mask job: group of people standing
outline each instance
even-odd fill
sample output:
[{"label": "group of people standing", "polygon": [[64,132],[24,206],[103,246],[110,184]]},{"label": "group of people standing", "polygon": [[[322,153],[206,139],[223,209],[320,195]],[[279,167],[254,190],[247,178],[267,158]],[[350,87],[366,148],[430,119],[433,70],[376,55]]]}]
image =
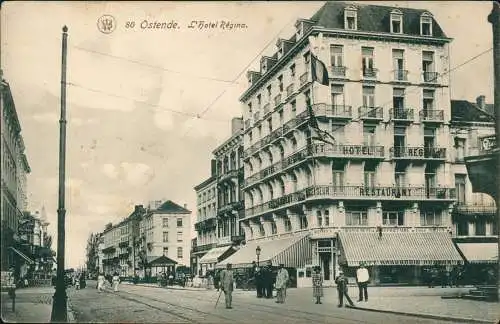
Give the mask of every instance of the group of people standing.
[{"label": "group of people standing", "polygon": [[118,286],[120,282],[120,278],[117,272],[115,272],[111,278],[106,279],[106,277],[104,273],[100,273],[97,279],[97,290],[100,292],[104,290],[106,285],[106,282],[110,282],[112,286],[114,291],[117,292],[118,290]]}]

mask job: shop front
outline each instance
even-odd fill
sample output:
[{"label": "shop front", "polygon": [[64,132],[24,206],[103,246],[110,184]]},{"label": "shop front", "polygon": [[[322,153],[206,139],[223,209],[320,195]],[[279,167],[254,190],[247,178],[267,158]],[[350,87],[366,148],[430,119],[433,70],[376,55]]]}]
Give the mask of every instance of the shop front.
[{"label": "shop front", "polygon": [[451,272],[454,267],[464,264],[464,260],[453,244],[450,235],[446,232],[438,232],[430,230],[426,232],[388,232],[383,234],[375,232],[340,232],[338,236],[339,240],[339,262],[340,266],[348,277],[355,278],[357,269],[363,262],[371,274],[371,284],[378,285],[388,284],[393,285],[420,285],[428,283],[427,272],[431,269],[433,273],[440,273]]},{"label": "shop front", "polygon": [[236,250],[233,246],[229,245],[229,246],[216,247],[208,251],[199,261],[202,276],[206,276],[208,272],[215,271],[215,265],[219,262],[224,260],[236,252]]},{"label": "shop front", "polygon": [[498,261],[498,243],[489,243],[469,242],[467,243],[457,243],[458,248],[466,260],[465,266],[463,270],[463,282],[467,284],[482,285],[491,285],[495,284],[495,274],[498,273],[497,267]]}]

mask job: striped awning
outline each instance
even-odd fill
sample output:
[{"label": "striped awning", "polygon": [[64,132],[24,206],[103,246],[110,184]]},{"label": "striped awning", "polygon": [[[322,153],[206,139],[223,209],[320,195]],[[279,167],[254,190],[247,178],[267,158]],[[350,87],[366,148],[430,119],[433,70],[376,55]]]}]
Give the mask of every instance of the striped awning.
[{"label": "striped awning", "polygon": [[465,257],[469,263],[497,263],[498,257],[498,243],[456,243],[459,249]]},{"label": "striped awning", "polygon": [[234,248],[231,246],[226,246],[222,247],[217,247],[210,250],[199,260],[200,265],[201,264],[211,264],[219,262],[219,260],[224,254],[228,254],[232,252],[228,252],[229,250],[233,250],[234,252]]},{"label": "striped awning", "polygon": [[375,232],[341,232],[339,235],[341,250],[340,263],[355,267],[362,262],[366,265],[454,265],[465,263],[463,259],[455,247],[449,234],[445,232],[385,232],[380,236]]},{"label": "striped awning", "polygon": [[9,249],[10,249],[17,254],[22,258],[29,264],[33,264],[34,262],[33,260],[20,251],[16,249],[13,247],[9,247]]},{"label": "striped awning", "polygon": [[263,264],[269,261],[275,266],[282,264],[286,267],[291,267],[295,268],[302,267],[311,262],[312,254],[311,244],[307,235],[300,235],[278,239],[273,239],[262,241],[250,241],[231,256],[217,264],[215,268],[224,268],[228,263],[232,264],[233,268],[242,268],[251,267],[253,261],[257,261],[256,248],[259,246],[261,250],[259,258],[259,262]]}]

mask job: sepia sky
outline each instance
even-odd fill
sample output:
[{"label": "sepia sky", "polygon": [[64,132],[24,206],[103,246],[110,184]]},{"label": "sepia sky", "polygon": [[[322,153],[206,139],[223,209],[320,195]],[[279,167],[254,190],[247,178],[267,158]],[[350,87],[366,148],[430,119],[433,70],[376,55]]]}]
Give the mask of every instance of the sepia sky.
[{"label": "sepia sky", "polygon": [[[67,108],[68,112],[66,186],[66,266],[84,266],[86,240],[90,232],[101,231],[106,223],[119,221],[130,214],[135,204],[144,204],[153,199],[169,199],[181,205],[186,203],[196,218],[196,199],[193,187],[209,177],[211,152],[230,135],[230,119],[241,115],[238,98],[247,86],[245,73],[248,66],[257,70],[261,52],[272,55],[275,51],[276,36],[291,37],[296,18],[309,18],[324,2],[260,2],[256,3],[178,2],[16,2],[2,2],[1,15],[1,65],[4,77],[10,84],[21,125],[28,158],[32,171],[28,179],[29,207],[33,212],[45,206],[56,248],[60,94],[61,60],[61,31],[63,24],[69,27]],[[488,2],[428,2],[385,1],[372,3],[403,7],[425,8],[431,11],[447,35],[454,39],[451,45],[451,68],[455,67],[470,58],[492,47],[491,25],[486,21],[492,5]],[[492,51],[451,73],[451,98],[474,100],[480,94],[485,94],[488,102],[493,102]],[[219,21],[223,20],[247,25],[246,29],[220,30],[187,29],[192,20]],[[181,28],[173,30],[141,30],[140,25],[143,20],[163,22],[176,21]],[[113,15],[117,22],[117,28],[110,34],[101,33],[97,27],[97,19],[105,14]],[[125,23],[135,21],[135,29],[125,29]]]}]

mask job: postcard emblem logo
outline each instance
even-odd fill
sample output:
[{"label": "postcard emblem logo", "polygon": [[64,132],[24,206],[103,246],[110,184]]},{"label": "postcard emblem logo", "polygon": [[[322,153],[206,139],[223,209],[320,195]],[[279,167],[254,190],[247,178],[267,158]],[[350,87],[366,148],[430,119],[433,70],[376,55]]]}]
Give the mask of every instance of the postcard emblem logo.
[{"label": "postcard emblem logo", "polygon": [[97,21],[97,26],[100,32],[104,33],[105,34],[109,34],[113,32],[115,30],[116,26],[116,21],[114,17],[110,15],[102,15]]}]

